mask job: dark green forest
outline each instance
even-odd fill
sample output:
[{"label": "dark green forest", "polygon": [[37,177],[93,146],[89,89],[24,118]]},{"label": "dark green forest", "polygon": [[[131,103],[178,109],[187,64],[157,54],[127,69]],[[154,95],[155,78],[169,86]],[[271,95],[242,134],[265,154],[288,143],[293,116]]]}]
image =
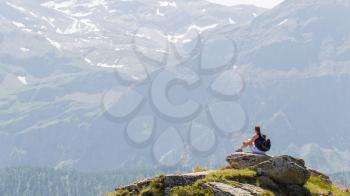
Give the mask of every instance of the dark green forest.
[{"label": "dark green forest", "polygon": [[342,173],[337,173],[330,175],[330,176],[334,182],[335,183],[339,185],[345,186],[346,187],[350,187],[350,172],[344,172]]},{"label": "dark green forest", "polygon": [[80,195],[89,196],[93,196],[102,195],[107,192],[113,191],[117,186],[129,184],[135,180],[155,175],[164,172],[169,172],[161,169],[150,169],[128,170],[117,170],[112,172],[86,173],[71,171],[59,170],[48,168],[41,168],[19,167],[17,168],[5,168],[0,170],[0,195],[3,196],[82,196]]}]

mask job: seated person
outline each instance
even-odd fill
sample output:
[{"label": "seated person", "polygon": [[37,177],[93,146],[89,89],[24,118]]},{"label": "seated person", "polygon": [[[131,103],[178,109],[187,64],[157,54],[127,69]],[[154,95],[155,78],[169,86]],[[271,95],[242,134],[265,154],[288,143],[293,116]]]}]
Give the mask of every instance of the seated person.
[{"label": "seated person", "polygon": [[261,131],[259,126],[255,126],[255,135],[243,142],[239,149],[236,150],[236,152],[243,152],[243,149],[249,146],[253,154],[265,154],[265,152],[269,150],[270,146],[270,142],[268,139],[268,145],[269,147],[264,146],[264,144],[263,143],[267,141],[266,136],[261,134]]}]

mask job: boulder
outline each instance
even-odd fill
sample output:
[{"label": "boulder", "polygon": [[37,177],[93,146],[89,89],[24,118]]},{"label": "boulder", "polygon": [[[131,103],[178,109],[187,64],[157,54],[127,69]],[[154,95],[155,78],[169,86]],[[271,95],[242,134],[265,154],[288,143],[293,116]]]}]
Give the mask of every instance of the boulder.
[{"label": "boulder", "polygon": [[254,196],[261,195],[261,194],[264,190],[259,187],[253,185],[249,185],[245,184],[239,187],[230,186],[230,185],[218,182],[211,182],[207,183],[204,183],[203,186],[212,190],[213,191],[215,196]]},{"label": "boulder", "polygon": [[165,175],[165,180],[164,182],[166,187],[170,187],[171,188],[177,186],[183,186],[190,185],[196,181],[200,179],[204,178],[213,171],[202,171],[204,172],[199,172],[183,174],[179,174]]},{"label": "boulder", "polygon": [[282,156],[274,157],[266,161],[260,163],[249,168],[256,170],[259,175],[267,176],[279,183],[286,184],[294,184],[302,186],[306,183],[310,176],[310,171],[306,168],[303,160],[294,158],[289,156],[284,155]]},{"label": "boulder", "polygon": [[273,180],[266,176],[258,176],[258,178],[257,178],[260,184],[260,185],[262,188],[266,188],[270,190],[279,191],[279,189],[280,189],[278,184],[276,184]]},{"label": "boulder", "polygon": [[286,188],[285,192],[290,196],[311,196],[311,195],[310,191],[303,187],[304,186],[299,186],[294,184],[290,184],[285,187]]},{"label": "boulder", "polygon": [[241,152],[243,153],[233,153],[226,157],[226,161],[229,163],[231,168],[237,169],[241,169],[248,168],[252,166],[256,165],[260,163],[268,160],[272,158],[271,156],[258,154],[247,153]]}]

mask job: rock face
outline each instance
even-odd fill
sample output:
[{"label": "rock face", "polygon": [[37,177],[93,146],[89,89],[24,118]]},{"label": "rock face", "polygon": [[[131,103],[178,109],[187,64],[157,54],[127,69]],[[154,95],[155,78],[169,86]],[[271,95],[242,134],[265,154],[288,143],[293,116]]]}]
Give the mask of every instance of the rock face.
[{"label": "rock face", "polygon": [[257,154],[245,153],[241,152],[243,153],[234,153],[227,156],[226,161],[230,164],[231,168],[237,169],[241,169],[248,168],[252,166],[256,165],[260,163],[268,160],[273,158],[267,155],[261,155]]},{"label": "rock face", "polygon": [[213,171],[206,171],[202,172],[183,174],[165,175],[165,186],[171,188],[177,186],[186,186],[186,185],[194,183],[196,181],[205,177]]},{"label": "rock face", "polygon": [[253,185],[241,184],[239,188],[228,185],[223,183],[217,182],[208,182],[210,183],[205,183],[203,186],[207,188],[209,188],[213,190],[215,196],[230,196],[234,195],[241,196],[251,196],[260,195],[262,194],[264,190],[259,187]]},{"label": "rock face", "polygon": [[300,186],[304,185],[309,178],[310,174],[309,170],[305,167],[305,164],[303,160],[292,158],[294,157],[286,156],[280,156],[278,157],[274,157],[266,161],[260,163],[249,168],[256,170],[257,171],[259,175],[267,176],[276,181],[283,184],[293,184],[300,185]]},{"label": "rock face", "polygon": [[293,157],[285,155],[276,157],[272,157],[267,155],[262,155],[247,153],[235,153],[228,156],[226,160],[232,168],[238,169],[242,169],[247,168],[257,171],[259,175],[266,176],[280,183],[285,184],[289,184],[304,185],[310,176],[310,172],[305,166],[305,162],[301,159],[297,159]]}]

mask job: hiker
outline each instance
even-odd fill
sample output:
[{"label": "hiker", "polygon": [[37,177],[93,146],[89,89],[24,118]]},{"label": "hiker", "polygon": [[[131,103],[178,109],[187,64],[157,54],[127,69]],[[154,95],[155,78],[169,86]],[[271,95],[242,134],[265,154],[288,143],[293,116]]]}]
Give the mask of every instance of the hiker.
[{"label": "hiker", "polygon": [[264,154],[270,149],[271,145],[269,138],[268,140],[265,134],[264,136],[261,132],[260,126],[255,126],[255,135],[249,139],[243,142],[239,149],[236,150],[236,152],[243,152],[243,149],[249,146],[253,154]]}]

